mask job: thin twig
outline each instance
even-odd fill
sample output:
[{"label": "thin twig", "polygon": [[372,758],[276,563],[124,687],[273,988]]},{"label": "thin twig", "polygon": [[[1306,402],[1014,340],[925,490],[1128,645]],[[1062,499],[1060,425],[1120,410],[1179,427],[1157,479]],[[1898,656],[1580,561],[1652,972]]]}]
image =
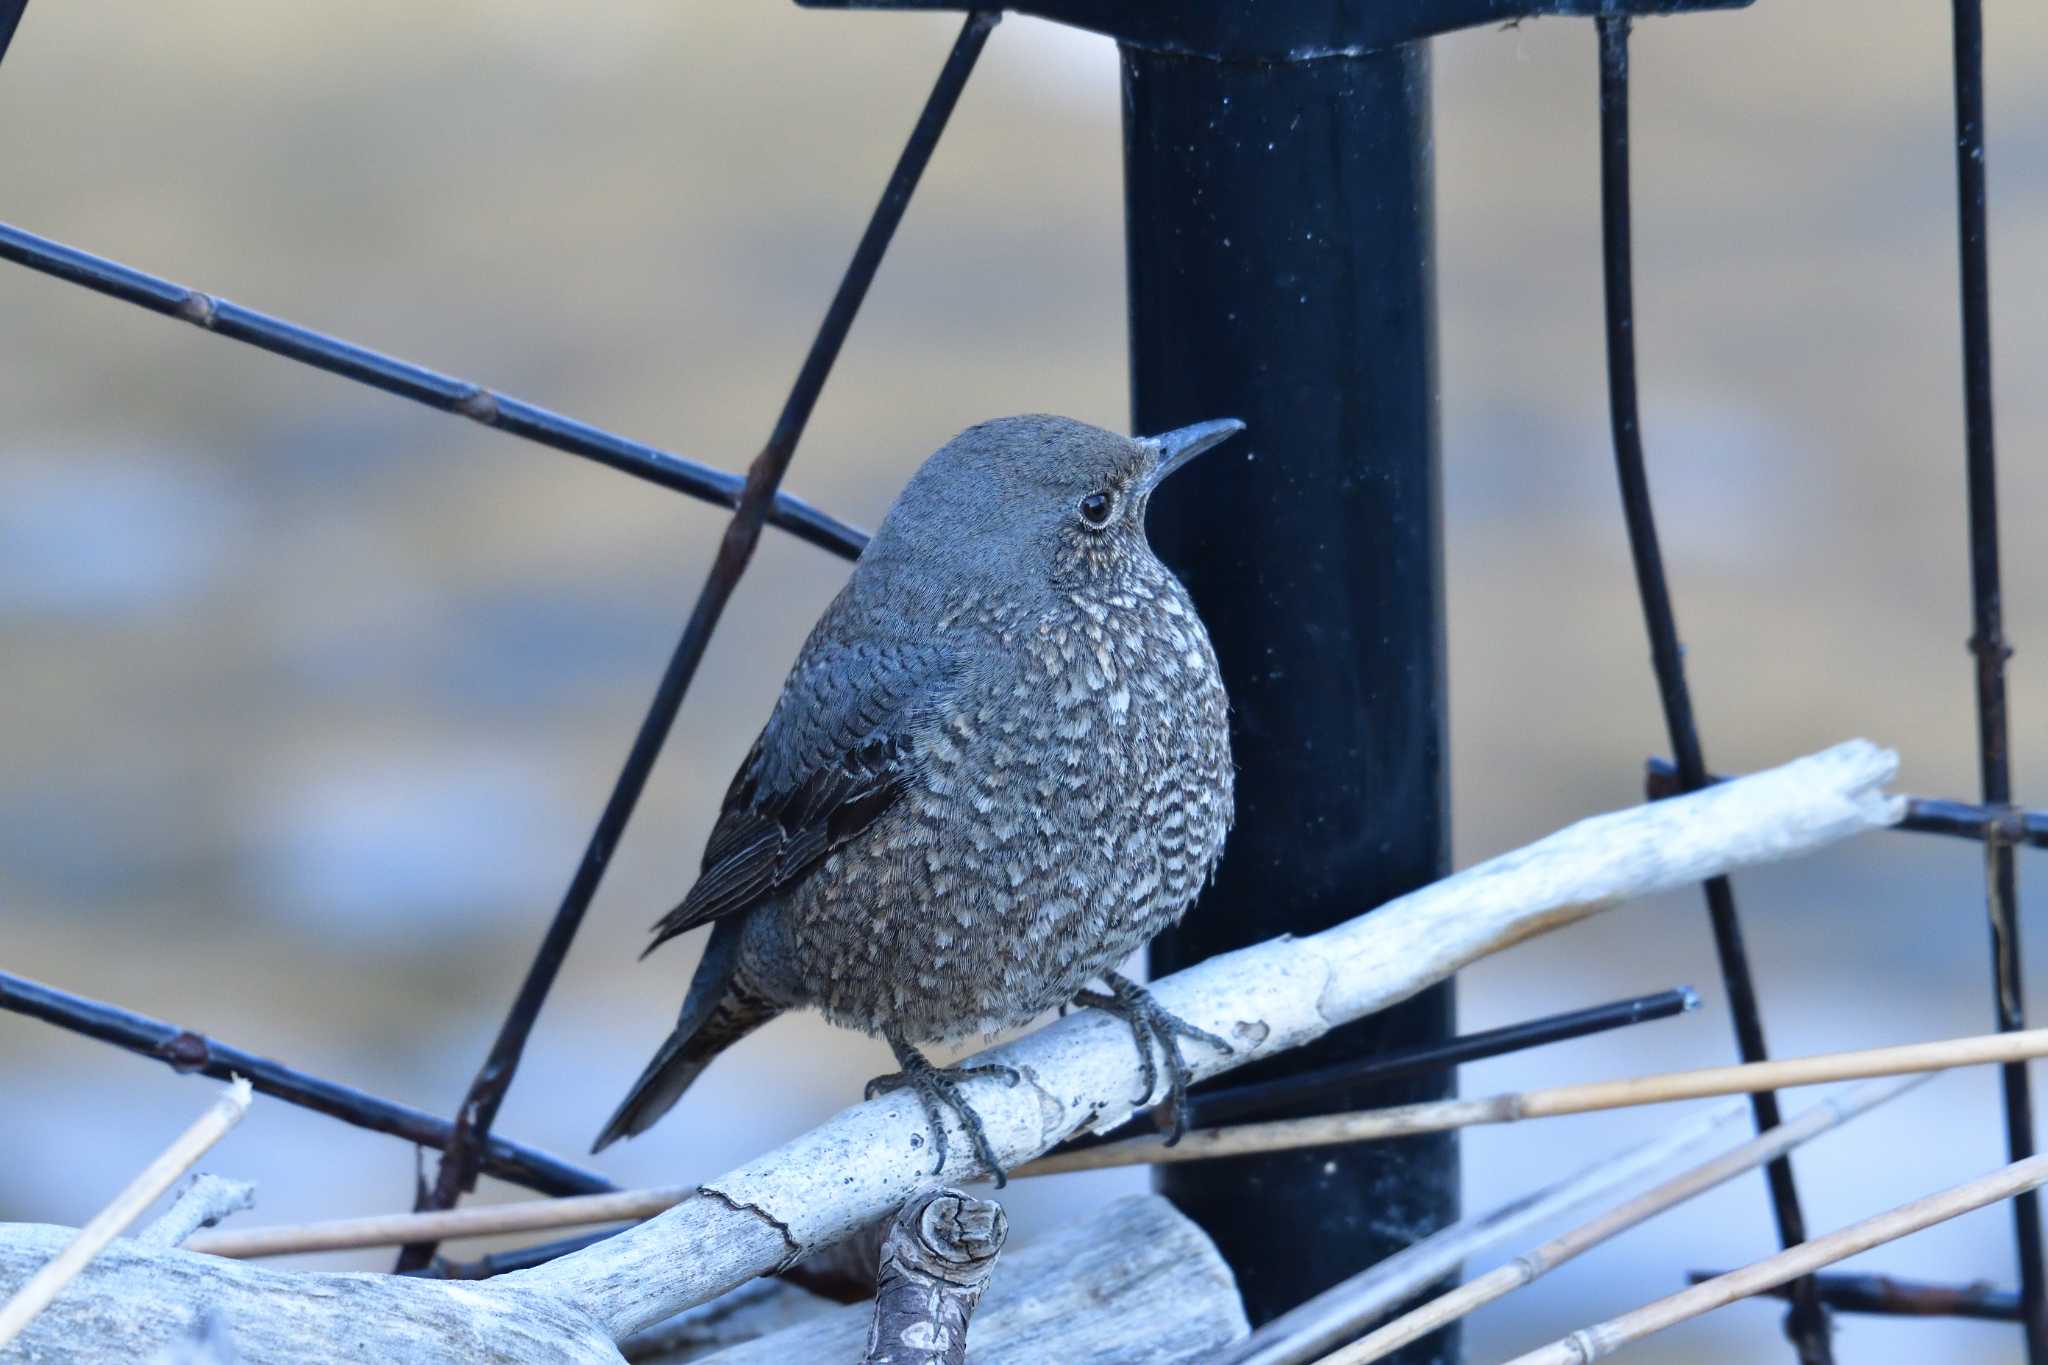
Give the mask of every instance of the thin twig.
[{"label": "thin twig", "polygon": [[1415,1309],[1347,1347],[1324,1358],[1316,1365],[1366,1365],[1528,1284],[1612,1237],[1769,1161],[1930,1079],[1927,1075],[1873,1082],[1806,1110],[1792,1120],[1675,1177],[1540,1246],[1509,1263]]},{"label": "thin twig", "polygon": [[1515,1358],[1509,1365],[1581,1365],[1614,1353],[1619,1347],[1736,1301],[1768,1291],[1815,1270],[1947,1220],[2034,1189],[2048,1181],[2048,1153],[2016,1162],[1989,1174],[1888,1211],[1580,1331],[1547,1346]]},{"label": "thin twig", "polygon": [[1196,1160],[1382,1138],[1705,1097],[1993,1063],[2009,1064],[2048,1055],[2048,1028],[1654,1075],[1624,1080],[1563,1086],[1475,1099],[1433,1102],[1346,1114],[1195,1130],[1170,1149],[1162,1138],[1148,1137],[1042,1157],[1011,1172],[1013,1177],[1128,1165]]},{"label": "thin twig", "polygon": [[1694,1115],[1650,1142],[1606,1158],[1547,1187],[1449,1225],[1269,1321],[1218,1360],[1214,1365],[1297,1365],[1348,1339],[1366,1324],[1453,1273],[1460,1264],[1534,1226],[1631,1184],[1689,1149],[1707,1142],[1723,1127],[1749,1112],[1743,1100],[1730,1100]]},{"label": "thin twig", "polygon": [[604,1194],[475,1206],[462,1209],[392,1214],[216,1232],[193,1237],[186,1249],[212,1255],[243,1259],[323,1251],[408,1244],[418,1240],[442,1240],[578,1226],[599,1222],[646,1219],[676,1206],[697,1193],[696,1186],[664,1186]]},{"label": "thin twig", "polygon": [[250,1105],[253,1091],[246,1080],[237,1080],[219,1095],[209,1109],[153,1161],[68,1243],[57,1256],[27,1281],[0,1309],[0,1348],[10,1343],[107,1244],[122,1232],[180,1176],[237,1124]]},{"label": "thin twig", "polygon": [[253,1207],[255,1200],[254,1184],[207,1173],[197,1173],[177,1195],[170,1208],[136,1235],[135,1241],[145,1245],[171,1247],[180,1245],[199,1231],[213,1226],[232,1214]]}]

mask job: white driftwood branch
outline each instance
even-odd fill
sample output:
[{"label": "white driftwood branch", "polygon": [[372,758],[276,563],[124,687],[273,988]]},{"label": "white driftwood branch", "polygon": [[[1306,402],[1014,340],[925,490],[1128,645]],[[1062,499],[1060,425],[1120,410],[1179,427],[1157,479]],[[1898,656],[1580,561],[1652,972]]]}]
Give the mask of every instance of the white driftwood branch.
[{"label": "white driftwood branch", "polygon": [[[774,1152],[703,1184],[702,1193],[645,1224],[547,1265],[471,1285],[369,1276],[299,1276],[197,1255],[117,1244],[95,1262],[27,1338],[93,1342],[108,1358],[147,1356],[209,1299],[220,1305],[245,1360],[305,1360],[306,1342],[350,1342],[343,1359],[426,1361],[619,1360],[614,1342],[888,1215],[920,1189],[974,1177],[970,1143],[955,1140],[947,1168],[933,1172],[923,1113],[914,1097],[898,1092],[851,1108]],[[1855,740],[1801,760],[1683,797],[1588,820],[1312,937],[1276,940],[1207,961],[1153,985],[1163,1005],[1193,1024],[1232,1040],[1232,1056],[1189,1048],[1196,1074],[1206,1077],[1301,1044],[1416,993],[1476,959],[1619,902],[1746,866],[1800,854],[1897,821],[1903,804],[1877,790],[1896,770],[1894,754]],[[986,1055],[1020,1070],[1026,1083],[976,1082],[969,1091],[999,1158],[1017,1165],[1083,1128],[1115,1126],[1131,1114],[1140,1070],[1126,1025],[1085,1009]],[[0,1288],[16,1283],[69,1233],[32,1227],[0,1231]]]}]

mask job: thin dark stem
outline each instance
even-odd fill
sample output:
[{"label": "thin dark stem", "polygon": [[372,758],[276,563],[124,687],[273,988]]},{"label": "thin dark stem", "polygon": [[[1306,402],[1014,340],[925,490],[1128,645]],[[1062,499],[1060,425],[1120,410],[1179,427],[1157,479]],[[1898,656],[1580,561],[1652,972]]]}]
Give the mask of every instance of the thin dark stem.
[{"label": "thin dark stem", "polygon": [[[1217,1126],[1251,1115],[1270,1118],[1329,1093],[1452,1067],[1685,1013],[1699,1007],[1698,995],[1688,986],[1559,1014],[1424,1045],[1371,1056],[1272,1081],[1195,1091],[1188,1096],[1190,1126]],[[1060,1150],[1077,1150],[1121,1139],[1149,1121],[1142,1116],[1112,1132],[1084,1136],[1063,1145]]]},{"label": "thin dark stem", "polygon": [[[1628,19],[1602,18],[1596,21],[1600,53],[1599,98],[1601,134],[1602,234],[1610,411],[1621,496],[1660,697],[1682,784],[1689,792],[1707,784],[1708,774],[1685,677],[1679,637],[1654,520],[1640,430],[1633,312],[1628,87]],[[1703,884],[1712,930],[1741,1057],[1747,1063],[1768,1056],[1757,998],[1730,882],[1721,876]],[[1833,1356],[1825,1314],[1809,1277],[1796,1282],[1787,1328],[1804,1365],[1828,1365]],[[1781,1157],[1767,1166],[1767,1178],[1781,1244],[1790,1247],[1806,1240],[1803,1216],[1789,1160]],[[1750,1097],[1758,1129],[1777,1127],[1781,1119],[1776,1094],[1762,1091]]]},{"label": "thin dark stem", "polygon": [[[744,483],[740,477],[613,434],[492,390],[384,355],[40,237],[10,225],[0,224],[0,258],[291,359],[620,471],[695,498],[728,507],[735,507]],[[795,498],[778,494],[768,520],[803,540],[847,559],[859,555],[866,534]]]},{"label": "thin dark stem", "polygon": [[[372,1131],[386,1133],[426,1147],[443,1150],[452,1135],[452,1124],[437,1116],[324,1079],[165,1022],[0,971],[0,1009],[32,1017],[164,1063],[182,1073],[194,1073],[225,1081],[234,1076],[248,1077],[256,1091]],[[545,1152],[493,1135],[482,1154],[483,1172],[544,1194],[558,1195],[608,1192],[615,1184]]]},{"label": "thin dark stem", "polygon": [[1978,840],[1995,839],[2006,845],[2024,844],[2048,849],[2048,811],[2022,810],[2010,806],[1998,808],[1940,799],[1907,797],[1907,815],[1896,828],[1918,832],[1935,833]]},{"label": "thin dark stem", "polygon": [[[2004,811],[2012,800],[2005,669],[2011,650],[2003,634],[1993,400],[1983,75],[1983,26],[1981,0],[1953,0],[1954,72],[1961,308],[1973,629],[1982,797],[1987,808]],[[2025,1028],[2014,851],[2009,840],[1993,835],[1985,844],[1995,1018],[2002,1032]],[[2030,1190],[2012,1201],[2029,1365],[2048,1365],[2048,1267],[2044,1265],[2039,1197]],[[2001,1069],[2010,1160],[2022,1160],[2036,1151],[2028,1068],[2017,1064]]]},{"label": "thin dark stem", "polygon": [[[2021,1321],[2019,1295],[1984,1282],[1961,1285],[1946,1285],[1904,1280],[1881,1274],[1823,1273],[1814,1276],[1822,1302],[1838,1311],[1870,1315],[1924,1317],[1953,1317],[2010,1322]],[[1688,1280],[1697,1284],[1725,1273],[1717,1271],[1691,1271]],[[1783,1298],[1789,1293],[1784,1285],[1763,1292]]]},{"label": "thin dark stem", "polygon": [[610,1227],[547,1242],[485,1255],[470,1261],[454,1261],[436,1255],[427,1266],[403,1272],[419,1278],[459,1280],[480,1280],[519,1270],[530,1269],[608,1239],[630,1228],[634,1224],[618,1224]]},{"label": "thin dark stem", "polygon": [[[748,565],[777,491],[815,404],[908,203],[999,14],[975,12],[968,16],[871,218],[766,446],[753,462],[714,563],[585,854],[486,1061],[458,1111],[456,1132],[422,1208],[448,1208],[475,1183],[474,1146],[489,1132],[531,1032],[733,590]],[[432,1244],[413,1244],[400,1255],[399,1270],[416,1269],[432,1260]]]},{"label": "thin dark stem", "polygon": [[1682,987],[1457,1037],[1438,1043],[1383,1054],[1272,1081],[1190,1094],[1189,1124],[1200,1127],[1214,1126],[1250,1116],[1271,1117],[1302,1102],[1363,1084],[1381,1082],[1513,1053],[1686,1013],[1698,1007],[1699,997],[1690,987]]}]

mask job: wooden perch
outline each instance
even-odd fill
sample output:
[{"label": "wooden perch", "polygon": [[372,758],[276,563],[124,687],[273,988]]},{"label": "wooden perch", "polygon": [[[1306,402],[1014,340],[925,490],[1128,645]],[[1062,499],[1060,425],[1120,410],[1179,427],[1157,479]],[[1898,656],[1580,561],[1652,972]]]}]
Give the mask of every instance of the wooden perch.
[{"label": "wooden perch", "polygon": [[890,1225],[880,1251],[876,1297],[868,1339],[861,1365],[964,1365],[969,1323],[990,1279],[1007,1236],[1007,1218],[998,1202],[976,1199],[958,1190],[943,1188],[913,1198]]},{"label": "wooden perch", "polygon": [[[200,1301],[219,1303],[245,1360],[302,1360],[306,1341],[350,1341],[349,1358],[422,1362],[618,1361],[617,1340],[794,1260],[896,1210],[917,1191],[974,1177],[970,1143],[957,1139],[945,1169],[933,1172],[924,1116],[914,1096],[899,1092],[853,1107],[771,1153],[702,1184],[700,1195],[637,1227],[542,1266],[471,1285],[377,1276],[296,1275],[194,1254],[115,1245],[28,1331],[27,1340],[115,1358],[147,1357]],[[1408,895],[1316,936],[1278,939],[1206,961],[1152,985],[1165,1008],[1235,1044],[1231,1056],[1196,1048],[1190,1058],[1199,1078],[1259,1060],[1407,998],[1478,958],[1619,903],[1746,866],[1798,855],[1897,821],[1903,806],[1878,788],[1895,773],[1896,756],[1860,740],[1682,798],[1595,818]],[[1079,1130],[1116,1126],[1133,1113],[1140,1070],[1128,1027],[1095,1010],[1082,1010],[982,1056],[1018,1069],[1025,1083],[974,1082],[969,1091],[998,1158],[1017,1166]],[[61,1229],[0,1228],[0,1288],[18,1282],[70,1235]]]}]

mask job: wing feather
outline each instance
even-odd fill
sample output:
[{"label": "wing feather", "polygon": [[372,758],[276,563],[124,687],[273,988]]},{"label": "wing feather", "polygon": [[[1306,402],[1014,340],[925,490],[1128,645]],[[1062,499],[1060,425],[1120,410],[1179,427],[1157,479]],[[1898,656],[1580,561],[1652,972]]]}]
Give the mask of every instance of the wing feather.
[{"label": "wing feather", "polygon": [[773,714],[731,783],[706,848],[702,873],[683,902],[660,921],[647,951],[704,923],[745,910],[796,884],[837,848],[864,832],[897,801],[915,772],[914,739],[920,725],[929,724],[955,672],[935,645],[824,647],[814,641],[795,667]]}]

